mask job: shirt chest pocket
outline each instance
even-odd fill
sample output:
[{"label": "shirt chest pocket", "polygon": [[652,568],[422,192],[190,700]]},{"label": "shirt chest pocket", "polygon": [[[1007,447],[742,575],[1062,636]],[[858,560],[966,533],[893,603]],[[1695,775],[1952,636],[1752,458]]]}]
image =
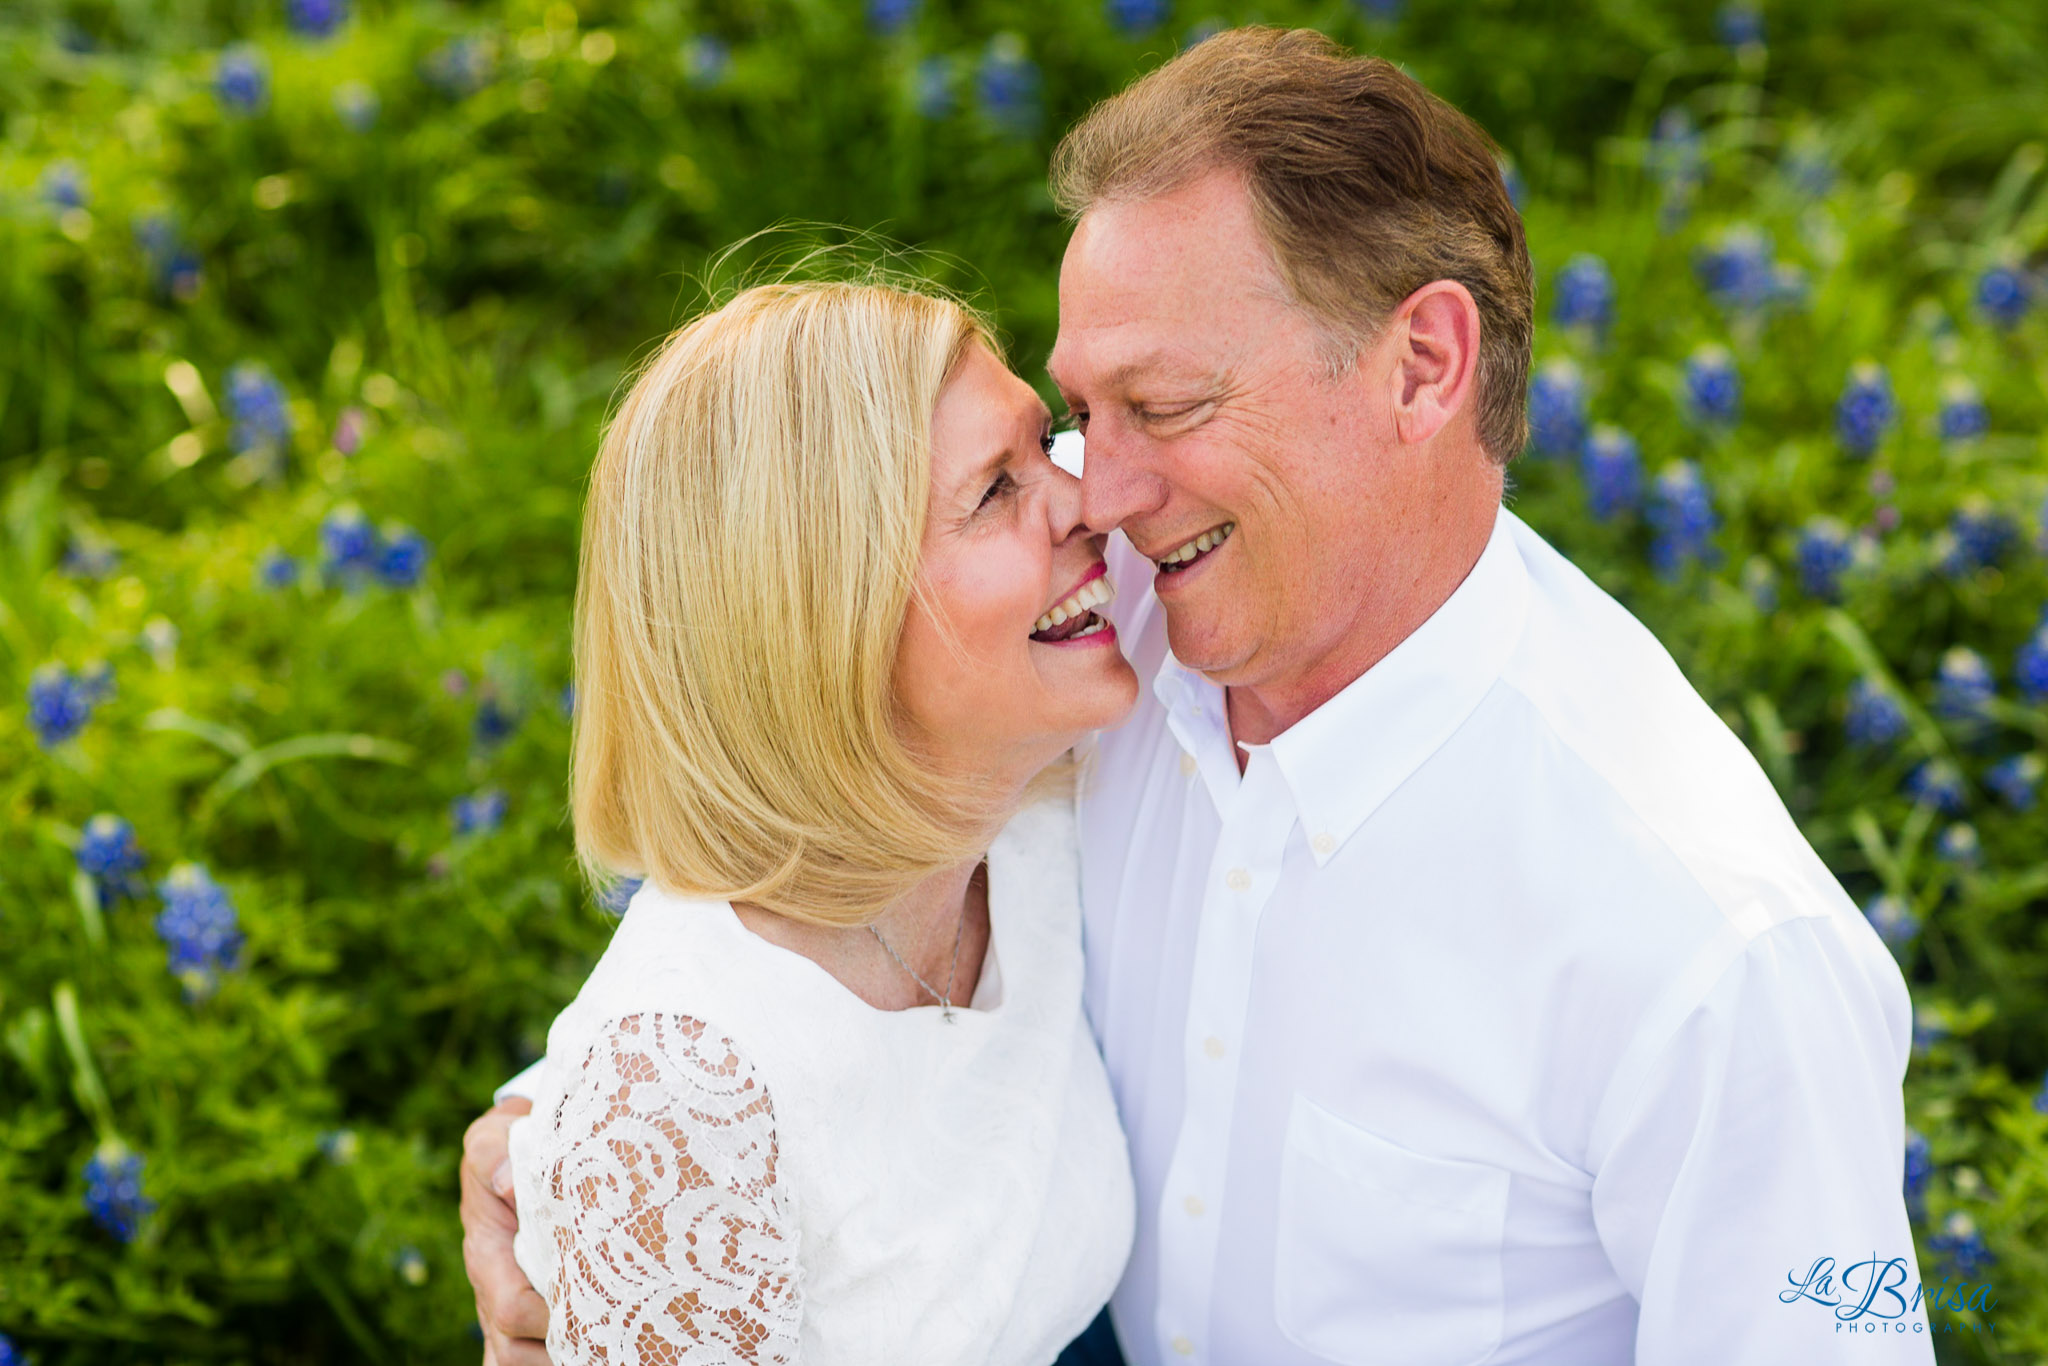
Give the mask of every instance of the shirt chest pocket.
[{"label": "shirt chest pocket", "polygon": [[1474,1366],[1500,1345],[1503,1323],[1502,1244],[1509,1185],[1508,1171],[1482,1164],[1424,1156],[1363,1130],[1296,1093],[1292,1105],[1281,1164],[1274,1287],[1276,1326],[1296,1346],[1341,1366]]}]

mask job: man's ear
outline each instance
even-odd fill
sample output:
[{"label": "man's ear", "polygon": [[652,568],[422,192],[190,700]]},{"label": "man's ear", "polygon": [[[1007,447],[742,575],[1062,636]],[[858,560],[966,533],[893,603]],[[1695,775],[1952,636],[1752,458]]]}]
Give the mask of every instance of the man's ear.
[{"label": "man's ear", "polygon": [[1472,400],[1479,354],[1480,318],[1476,304],[1466,287],[1453,280],[1437,280],[1416,290],[1397,307],[1388,326],[1388,339],[1393,348],[1391,382],[1392,413],[1399,440],[1410,445],[1426,443],[1452,421]]}]

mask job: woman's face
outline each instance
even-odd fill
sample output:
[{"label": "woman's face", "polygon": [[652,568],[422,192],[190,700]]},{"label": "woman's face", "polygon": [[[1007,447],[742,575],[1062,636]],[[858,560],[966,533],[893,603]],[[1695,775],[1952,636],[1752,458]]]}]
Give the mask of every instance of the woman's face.
[{"label": "woman's face", "polygon": [[[897,654],[898,698],[935,756],[960,771],[1025,780],[1086,732],[1118,723],[1136,699],[1137,682],[1107,618],[1109,589],[1101,553],[1106,536],[1092,533],[1080,522],[1080,483],[1049,459],[1050,414],[1032,388],[977,344],[969,349],[940,395],[933,417],[932,482],[919,576],[931,611],[913,599]],[[959,648],[950,645],[934,616],[942,616]]]}]

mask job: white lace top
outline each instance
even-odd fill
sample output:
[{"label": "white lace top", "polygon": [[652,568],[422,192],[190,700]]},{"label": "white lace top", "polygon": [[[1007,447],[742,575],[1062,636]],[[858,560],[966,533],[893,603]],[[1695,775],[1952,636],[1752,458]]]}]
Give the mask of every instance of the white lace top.
[{"label": "white lace top", "polygon": [[519,1213],[517,1260],[550,1306],[548,1350],[557,1366],[805,1362],[809,1366],[1046,1366],[1091,1320],[1118,1282],[1134,1232],[1128,1157],[1100,1058],[1083,1018],[1075,837],[1071,805],[1051,801],[1025,809],[989,850],[990,949],[974,1002],[946,1024],[935,1005],[888,1012],[868,1006],[816,963],[747,931],[726,902],[689,899],[643,885],[585,987],[551,1027],[532,1114],[513,1126],[511,1148]]}]

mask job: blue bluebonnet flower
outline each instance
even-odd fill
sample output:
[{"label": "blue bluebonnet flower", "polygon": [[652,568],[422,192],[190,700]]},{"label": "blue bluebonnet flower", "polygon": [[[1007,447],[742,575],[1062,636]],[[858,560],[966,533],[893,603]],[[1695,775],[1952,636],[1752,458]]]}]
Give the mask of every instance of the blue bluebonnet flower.
[{"label": "blue bluebonnet flower", "polygon": [[1681,460],[1665,468],[1655,481],[1646,515],[1655,532],[1651,548],[1652,565],[1659,574],[1669,577],[1678,573],[1690,561],[1711,559],[1714,552],[1709,540],[1719,524],[1709,489],[1694,462]]},{"label": "blue bluebonnet flower", "polygon": [[1774,307],[1797,309],[1809,302],[1811,293],[1810,282],[1807,272],[1796,264],[1781,261],[1773,264],[1767,303]]},{"label": "blue bluebonnet flower", "polygon": [[95,881],[103,904],[116,897],[132,897],[140,894],[141,884],[135,875],[145,866],[146,857],[129,822],[112,813],[99,813],[89,818],[82,829],[75,853],[77,867]]},{"label": "blue bluebonnet flower", "polygon": [[43,747],[51,748],[73,737],[84,727],[97,700],[92,687],[85,677],[73,673],[59,663],[52,662],[39,667],[31,676],[27,693],[30,723]]},{"label": "blue bluebonnet flower", "polygon": [[1717,306],[1730,311],[1755,310],[1773,300],[1775,282],[1773,248],[1770,236],[1752,224],[1736,224],[1721,231],[1710,244],[1695,251],[1694,268],[1698,278]]},{"label": "blue bluebonnet flower", "polygon": [[331,97],[333,108],[345,127],[357,133],[367,132],[375,126],[381,110],[381,102],[375,91],[365,83],[358,81],[345,81],[334,87]]},{"label": "blue bluebonnet flower", "polygon": [[247,44],[240,44],[221,51],[217,59],[214,76],[215,93],[222,108],[232,114],[245,115],[260,112],[267,103],[269,95],[269,72],[267,60],[259,50]]},{"label": "blue bluebonnet flower", "polygon": [[1825,141],[1813,129],[1802,129],[1788,140],[1781,163],[1780,172],[1792,186],[1804,194],[1813,197],[1825,195],[1833,186],[1836,178],[1836,167]]},{"label": "blue bluebonnet flower", "polygon": [[1836,518],[1820,516],[1809,520],[1802,529],[1795,550],[1795,560],[1802,588],[1809,596],[1828,602],[1838,601],[1841,595],[1841,576],[1854,562],[1854,549],[1848,529]]},{"label": "blue bluebonnet flower", "polygon": [[108,577],[118,567],[119,553],[113,545],[95,537],[73,538],[68,542],[61,563],[62,572],[73,578],[96,580]]},{"label": "blue bluebonnet flower", "polygon": [[331,512],[322,522],[318,532],[328,574],[346,574],[368,570],[375,565],[378,549],[378,540],[375,530],[361,511],[353,505],[344,505]]},{"label": "blue bluebonnet flower", "polygon": [[178,302],[189,302],[198,295],[203,284],[203,272],[201,260],[182,240],[174,223],[168,215],[158,212],[145,212],[134,221],[135,238],[147,261],[152,286],[159,296]]},{"label": "blue bluebonnet flower", "polygon": [[1976,867],[1981,860],[1981,841],[1974,826],[1965,822],[1958,822],[1945,827],[1937,837],[1935,847],[1937,855],[1946,861],[1966,867]]},{"label": "blue bluebonnet flower", "polygon": [[378,540],[374,554],[374,572],[380,581],[390,587],[411,587],[419,582],[431,552],[429,544],[415,530],[393,523],[387,526]]},{"label": "blue bluebonnet flower", "polygon": [[1874,362],[1864,361],[1853,367],[1836,408],[1836,431],[1842,446],[1852,455],[1867,456],[1873,452],[1896,419],[1896,406],[1887,372]]},{"label": "blue bluebonnet flower", "polygon": [[1504,159],[1499,163],[1503,187],[1508,196],[1512,206],[1519,212],[1523,210],[1526,199],[1526,185],[1523,177],[1513,162]]},{"label": "blue bluebonnet flower", "polygon": [[1612,322],[1615,299],[1615,288],[1611,273],[1603,259],[1593,254],[1581,254],[1572,258],[1558,273],[1553,282],[1556,297],[1552,309],[1553,320],[1561,326],[1589,328],[1596,332],[1604,331]]},{"label": "blue bluebonnet flower", "polygon": [[682,50],[682,62],[686,79],[693,87],[708,88],[717,85],[724,79],[731,66],[731,53],[729,45],[719,37],[707,34],[694,36],[684,43]]},{"label": "blue bluebonnet flower", "polygon": [[1949,1035],[1950,1031],[1943,1015],[1929,1006],[1915,1005],[1913,1012],[1912,1047],[1915,1052],[1922,1052]]},{"label": "blue bluebonnet flower", "polygon": [[346,0],[286,0],[287,19],[292,29],[299,34],[310,37],[323,37],[332,34],[346,21],[348,12]]},{"label": "blue bluebonnet flower", "polygon": [[2039,754],[2012,755],[1989,768],[1983,775],[1983,782],[2015,811],[2024,812],[2032,810],[2037,803],[2038,791],[2046,765]]},{"label": "blue bluebonnet flower", "polygon": [[952,115],[957,105],[953,63],[944,56],[929,56],[919,62],[912,73],[912,103],[921,116],[935,121]]},{"label": "blue bluebonnet flower", "polygon": [[415,1287],[423,1285],[428,1278],[428,1268],[423,1255],[418,1248],[409,1246],[400,1250],[394,1260],[394,1265],[400,1276],[408,1284]]},{"label": "blue bluebonnet flower", "polygon": [[868,0],[866,7],[866,17],[870,31],[881,36],[893,35],[908,27],[915,19],[921,6],[921,0]]},{"label": "blue bluebonnet flower", "polygon": [[1027,55],[1021,38],[1006,32],[991,39],[976,72],[976,87],[979,107],[992,126],[1009,136],[1022,137],[1035,131],[1039,122],[1041,77],[1038,68]]},{"label": "blue bluebonnet flower", "polygon": [[233,421],[230,439],[233,449],[239,452],[262,446],[278,446],[288,441],[292,428],[288,397],[283,387],[267,367],[259,362],[243,361],[230,368],[225,383],[227,408]]},{"label": "blue bluebonnet flower", "polygon": [[1978,307],[1998,326],[2012,328],[2024,317],[2032,304],[2033,284],[2022,270],[2010,264],[1999,264],[1987,269],[1979,276],[1975,296]]},{"label": "blue bluebonnet flower", "polygon": [[0,1333],[0,1366],[27,1366],[26,1359],[15,1346],[12,1340]]},{"label": "blue bluebonnet flower", "polygon": [[558,702],[559,709],[565,718],[573,718],[576,704],[576,691],[572,681],[564,685],[559,695]]},{"label": "blue bluebonnet flower", "polygon": [[1981,716],[1985,704],[1995,696],[1996,684],[1988,664],[1980,654],[1965,646],[1954,646],[1944,652],[1937,669],[1935,706],[1938,713],[1952,719],[1971,719]]},{"label": "blue bluebonnet flower", "polygon": [[596,899],[601,909],[612,916],[622,916],[627,910],[631,900],[645,882],[643,878],[627,877],[615,880],[599,888]]},{"label": "blue bluebonnet flower", "polygon": [[1596,519],[1605,520],[1637,506],[1640,498],[1641,466],[1637,444],[1631,435],[1615,427],[1603,424],[1594,427],[1588,436],[1581,453],[1581,472],[1587,491],[1591,510]]},{"label": "blue bluebonnet flower", "polygon": [[1844,730],[1850,743],[1861,748],[1877,748],[1888,746],[1905,734],[1908,728],[1908,719],[1900,702],[1880,681],[1870,677],[1856,679],[1850,688]]},{"label": "blue bluebonnet flower", "polygon": [[1981,1267],[1996,1261],[1996,1257],[1986,1246],[1972,1218],[1961,1210],[1950,1213],[1943,1225],[1943,1232],[1929,1239],[1928,1248],[1942,1255],[1942,1263],[1946,1273],[1968,1280]]},{"label": "blue bluebonnet flower", "polygon": [[84,1201],[89,1214],[103,1229],[124,1243],[132,1242],[137,1235],[141,1221],[156,1209],[156,1202],[144,1195],[142,1188],[143,1158],[115,1141],[101,1146],[84,1166],[83,1174],[86,1186]]},{"label": "blue bluebonnet flower", "polygon": [[275,546],[264,552],[257,562],[256,575],[259,584],[264,588],[276,590],[290,587],[298,581],[300,573],[300,564],[295,558]]},{"label": "blue bluebonnet flower", "polygon": [[1965,794],[1962,776],[1954,765],[1944,760],[1935,759],[1923,762],[1908,774],[1904,785],[1906,793],[1918,803],[1926,805],[1943,814],[1958,815],[1965,809]]},{"label": "blue bluebonnet flower", "polygon": [[322,1132],[317,1139],[318,1147],[324,1156],[334,1165],[348,1165],[354,1162],[360,1154],[361,1148],[360,1138],[353,1129],[341,1128]]},{"label": "blue bluebonnet flower", "polygon": [[1652,176],[1669,190],[1675,188],[1688,189],[1700,182],[1703,163],[1702,139],[1693,118],[1684,107],[1673,106],[1661,112],[1652,132],[1648,149],[1647,168]]},{"label": "blue bluebonnet flower", "polygon": [[490,42],[474,36],[462,35],[449,40],[433,50],[421,63],[420,72],[426,82],[448,98],[457,100],[468,97],[490,82],[495,71],[495,53]]},{"label": "blue bluebonnet flower", "polygon": [[1745,563],[1742,573],[1742,587],[1759,610],[1767,614],[1777,611],[1779,600],[1776,567],[1765,556],[1753,555]]},{"label": "blue bluebonnet flower", "polygon": [[1916,1224],[1925,1219],[1924,1198],[1935,1169],[1928,1140],[1916,1130],[1908,1128],[1906,1132],[1903,1171],[1904,1195],[1910,1217]]},{"label": "blue bluebonnet flower", "polygon": [[360,449],[367,427],[367,414],[362,408],[352,405],[343,409],[337,419],[331,442],[334,449],[345,456],[351,456]]},{"label": "blue bluebonnet flower", "polygon": [[169,970],[184,983],[188,997],[198,997],[209,992],[221,972],[235,967],[244,941],[233,906],[225,889],[215,882],[203,866],[188,862],[174,866],[158,888],[165,907],[156,919],[156,930],[166,945]]},{"label": "blue bluebonnet flower", "polygon": [[1940,434],[1944,440],[1952,442],[1965,441],[1983,434],[1988,428],[1988,412],[1975,386],[1967,379],[1957,376],[1944,382],[1942,402],[1938,418]]},{"label": "blue bluebonnet flower", "polygon": [[1135,37],[1153,32],[1163,24],[1170,15],[1171,0],[1106,0],[1106,10],[1111,23],[1124,34]]},{"label": "blue bluebonnet flower", "polygon": [[1883,893],[1868,899],[1863,908],[1864,914],[1885,944],[1896,952],[1910,944],[1919,932],[1920,922],[1904,899],[1888,893]]},{"label": "blue bluebonnet flower", "polygon": [[2039,1113],[2048,1114],[2048,1075],[2044,1075],[2044,1079],[2042,1085],[2035,1094],[2032,1101],[2033,1108]]},{"label": "blue bluebonnet flower", "polygon": [[1962,576],[1984,567],[1998,564],[2020,537],[2019,527],[2012,519],[1980,497],[1965,501],[1953,514],[1949,528],[1949,549],[1943,560],[1943,570],[1952,576]]},{"label": "blue bluebonnet flower", "polygon": [[493,696],[484,696],[479,701],[472,725],[472,738],[477,746],[487,749],[502,743],[514,733],[519,725],[520,715],[516,710],[506,706]]},{"label": "blue bluebonnet flower", "polygon": [[2022,694],[2028,701],[2038,703],[2048,700],[2048,623],[2044,623],[2019,649],[2015,662],[2015,681]]},{"label": "blue bluebonnet flower", "polygon": [[1355,4],[1366,17],[1383,22],[1391,22],[1399,19],[1404,12],[1406,0],[1354,0]]},{"label": "blue bluebonnet flower", "polygon": [[45,203],[57,210],[84,208],[88,198],[84,174],[75,161],[65,159],[52,162],[45,169],[39,181],[39,194]]},{"label": "blue bluebonnet flower", "polygon": [[1722,5],[1716,16],[1716,36],[1722,44],[1732,49],[1763,45],[1765,41],[1765,27],[1763,14],[1755,5],[1736,1]]},{"label": "blue bluebonnet flower", "polygon": [[1540,456],[1560,456],[1579,451],[1584,446],[1587,430],[1587,396],[1581,372],[1571,360],[1559,358],[1547,362],[1536,370],[1530,382],[1528,405],[1532,452]]},{"label": "blue bluebonnet flower", "polygon": [[503,792],[496,788],[483,788],[472,794],[457,798],[451,805],[451,821],[456,834],[481,834],[493,832],[501,825],[508,804]]},{"label": "blue bluebonnet flower", "polygon": [[1685,369],[1685,378],[1689,411],[1695,420],[1707,424],[1730,424],[1739,416],[1741,404],[1741,380],[1732,355],[1725,347],[1709,344],[1697,348],[1688,359]]}]

